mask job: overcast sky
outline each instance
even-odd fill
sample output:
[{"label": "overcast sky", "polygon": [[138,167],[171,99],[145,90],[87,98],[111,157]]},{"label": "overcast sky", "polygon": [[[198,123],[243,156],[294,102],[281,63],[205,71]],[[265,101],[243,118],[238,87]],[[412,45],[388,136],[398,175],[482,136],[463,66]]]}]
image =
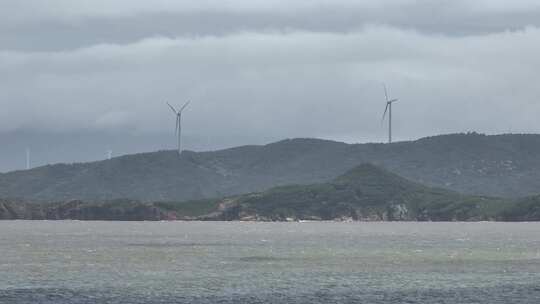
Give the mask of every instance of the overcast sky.
[{"label": "overcast sky", "polygon": [[166,106],[165,100],[177,105],[192,100],[184,115],[185,148],[192,150],[209,150],[245,144],[260,144],[291,137],[316,137],[351,142],[380,142],[386,139],[386,128],[380,122],[385,107],[382,83],[388,84],[391,97],[401,99],[394,106],[395,140],[407,140],[435,134],[472,131],[484,133],[538,133],[540,129],[540,2],[536,0],[440,0],[293,0],[153,0],[0,0],[0,171],[24,168],[24,148],[31,148],[33,166],[63,161],[83,161],[103,158],[109,148],[116,154],[174,148],[174,116]]}]

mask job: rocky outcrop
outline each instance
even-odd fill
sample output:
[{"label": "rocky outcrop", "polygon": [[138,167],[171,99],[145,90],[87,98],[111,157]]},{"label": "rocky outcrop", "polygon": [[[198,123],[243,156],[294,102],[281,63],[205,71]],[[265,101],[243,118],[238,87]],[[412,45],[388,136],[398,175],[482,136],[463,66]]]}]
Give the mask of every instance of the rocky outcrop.
[{"label": "rocky outcrop", "polygon": [[0,203],[0,219],[54,220],[63,220],[67,219],[74,220],[131,220],[135,221],[154,220],[162,220],[179,219],[176,215],[151,205],[133,201],[127,201],[123,202],[115,201],[100,203],[87,203],[80,201],[72,201],[60,203],[52,203],[48,204],[38,203],[30,203],[18,201],[5,201]]}]

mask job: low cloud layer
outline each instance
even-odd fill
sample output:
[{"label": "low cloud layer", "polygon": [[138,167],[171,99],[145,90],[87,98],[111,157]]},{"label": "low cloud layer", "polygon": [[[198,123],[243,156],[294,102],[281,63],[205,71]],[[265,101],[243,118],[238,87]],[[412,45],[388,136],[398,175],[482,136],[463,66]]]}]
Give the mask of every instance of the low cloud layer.
[{"label": "low cloud layer", "polygon": [[[0,25],[0,93],[0,139],[7,143],[17,133],[17,146],[30,146],[36,133],[52,141],[61,137],[93,134],[89,143],[99,152],[112,145],[99,138],[110,136],[123,138],[122,153],[160,148],[158,143],[139,138],[163,139],[163,149],[175,144],[167,141],[174,127],[174,118],[164,101],[178,104],[192,100],[184,118],[187,149],[211,149],[242,144],[260,143],[288,137],[319,137],[353,142],[384,141],[386,129],[381,123],[384,100],[381,83],[387,83],[392,97],[401,99],[394,107],[395,137],[404,140],[429,135],[473,130],[487,133],[536,132],[540,129],[538,71],[540,64],[540,6],[536,2],[466,1],[388,1],[383,5],[378,1],[319,1],[287,2],[281,1],[159,1],[150,7],[147,1],[55,1],[55,7],[43,5],[46,1],[13,2],[11,14],[0,9]],[[92,159],[74,147],[67,158],[62,152],[55,158],[42,158],[41,163]],[[9,165],[12,156],[0,153],[0,169],[14,169],[20,165]]]}]

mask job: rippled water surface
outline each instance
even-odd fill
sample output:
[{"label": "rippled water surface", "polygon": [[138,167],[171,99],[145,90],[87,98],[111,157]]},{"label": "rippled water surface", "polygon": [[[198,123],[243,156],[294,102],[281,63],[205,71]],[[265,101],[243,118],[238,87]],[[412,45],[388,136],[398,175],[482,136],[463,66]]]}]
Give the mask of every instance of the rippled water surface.
[{"label": "rippled water surface", "polygon": [[540,303],[540,224],[530,223],[252,223],[226,222],[150,222],[0,221],[0,303],[391,303]]}]

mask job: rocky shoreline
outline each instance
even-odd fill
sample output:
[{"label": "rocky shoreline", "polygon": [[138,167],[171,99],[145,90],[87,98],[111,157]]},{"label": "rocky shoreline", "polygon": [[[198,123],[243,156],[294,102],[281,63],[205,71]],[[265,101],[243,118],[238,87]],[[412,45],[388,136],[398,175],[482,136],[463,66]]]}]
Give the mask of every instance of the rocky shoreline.
[{"label": "rocky shoreline", "polygon": [[[383,221],[536,221],[540,219],[532,218],[525,216],[519,217],[497,216],[491,217],[449,218],[418,216],[412,216],[400,206],[394,210],[390,209],[386,211],[360,214],[360,212],[352,214],[348,212],[329,216],[325,216],[314,214],[306,214],[298,216],[291,215],[287,216],[277,213],[269,216],[243,210],[239,205],[222,205],[216,210],[209,213],[196,216],[183,214],[181,212],[160,207],[158,203],[147,203],[131,201],[126,207],[127,200],[121,203],[117,202],[87,203],[80,201],[71,201],[62,203],[46,204],[25,203],[18,201],[1,201],[0,206],[0,220],[71,220],[94,221],[229,221],[291,222],[306,221],[360,221],[364,222]],[[397,209],[401,215],[396,216]]]}]

